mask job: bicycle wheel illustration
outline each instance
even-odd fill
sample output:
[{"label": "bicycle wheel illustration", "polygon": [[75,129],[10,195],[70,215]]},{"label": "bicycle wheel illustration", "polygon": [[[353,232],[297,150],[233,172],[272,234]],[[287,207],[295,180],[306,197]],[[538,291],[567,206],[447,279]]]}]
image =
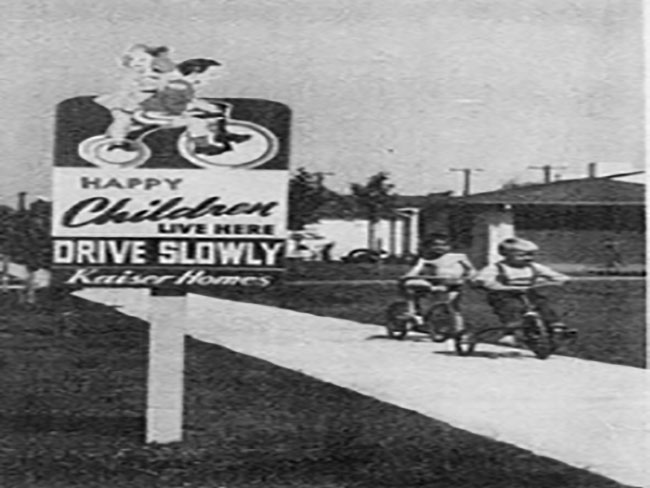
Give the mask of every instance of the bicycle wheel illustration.
[{"label": "bicycle wheel illustration", "polygon": [[111,138],[105,135],[98,135],[86,139],[79,144],[78,151],[79,156],[88,162],[100,167],[109,168],[137,168],[146,162],[151,156],[151,150],[141,140],[119,139]]},{"label": "bicycle wheel illustration", "polygon": [[180,136],[177,147],[180,154],[195,165],[205,168],[253,168],[261,165],[271,160],[277,155],[279,148],[278,140],[272,132],[262,126],[245,121],[230,119],[227,124],[228,134],[213,138],[212,142],[215,146],[223,148],[222,153],[213,155],[197,153],[195,144],[186,131]]}]

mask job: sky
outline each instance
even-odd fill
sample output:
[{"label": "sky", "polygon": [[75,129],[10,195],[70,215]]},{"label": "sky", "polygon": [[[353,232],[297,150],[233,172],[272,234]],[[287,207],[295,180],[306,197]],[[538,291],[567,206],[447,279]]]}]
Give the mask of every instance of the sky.
[{"label": "sky", "polygon": [[462,189],[462,175],[449,169],[473,168],[472,192],[490,191],[509,181],[542,181],[542,172],[528,166],[554,165],[562,175],[586,175],[588,162],[613,162],[632,168],[644,168],[644,97],[641,0],[113,0],[105,3],[92,0],[4,0],[0,32],[0,97],[5,105],[0,113],[2,158],[0,162],[0,203],[14,204],[17,191],[28,191],[30,198],[50,195],[55,104],[67,98],[112,92],[121,73],[116,60],[129,45],[140,42],[171,47],[174,60],[198,57],[219,59],[228,69],[225,76],[201,94],[205,96],[265,98],[285,103],[293,109],[291,166],[327,173],[326,184],[337,191],[347,191],[351,182],[363,182],[379,171],[388,171],[397,192],[410,195]]}]

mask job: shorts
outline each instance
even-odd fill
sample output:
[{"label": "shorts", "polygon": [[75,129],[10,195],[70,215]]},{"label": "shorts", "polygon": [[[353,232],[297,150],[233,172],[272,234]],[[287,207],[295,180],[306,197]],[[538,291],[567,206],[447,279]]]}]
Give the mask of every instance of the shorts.
[{"label": "shorts", "polygon": [[[508,291],[489,291],[487,297],[487,301],[502,324],[512,324],[520,321],[522,315],[525,310],[525,306],[519,294]],[[529,290],[528,295],[529,299],[536,308],[545,322],[550,323],[557,322],[559,319],[558,315],[549,303],[547,297],[534,290]]]}]

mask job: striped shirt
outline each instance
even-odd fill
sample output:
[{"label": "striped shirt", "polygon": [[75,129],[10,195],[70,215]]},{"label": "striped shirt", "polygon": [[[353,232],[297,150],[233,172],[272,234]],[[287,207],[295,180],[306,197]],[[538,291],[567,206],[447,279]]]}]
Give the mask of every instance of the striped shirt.
[{"label": "striped shirt", "polygon": [[561,283],[569,279],[566,275],[555,271],[548,267],[537,263],[531,263],[522,267],[514,267],[508,265],[503,261],[486,266],[480,271],[474,280],[476,284],[488,289],[498,289],[503,286],[522,287],[529,287],[541,281],[546,282],[554,282]]}]

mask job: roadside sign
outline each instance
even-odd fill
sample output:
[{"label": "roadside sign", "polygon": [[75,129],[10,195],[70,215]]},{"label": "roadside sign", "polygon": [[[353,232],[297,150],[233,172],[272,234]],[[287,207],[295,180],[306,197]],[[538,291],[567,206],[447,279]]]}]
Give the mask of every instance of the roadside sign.
[{"label": "roadside sign", "polygon": [[112,287],[203,287],[220,286],[267,287],[282,272],[287,220],[288,164],[290,111],[285,105],[272,101],[252,99],[207,99],[216,109],[215,119],[209,122],[235,139],[224,147],[212,144],[212,152],[203,150],[189,137],[188,122],[142,113],[135,115],[137,130],[126,143],[106,135],[105,130],[110,124],[110,113],[90,97],[79,97],[64,101],[58,106],[53,195],[53,266],[60,281],[68,285]]},{"label": "roadside sign", "polygon": [[52,227],[54,279],[69,286],[91,287],[151,288],[147,303],[150,326],[147,392],[146,441],[162,443],[182,441],[184,354],[187,288],[203,287],[268,287],[282,271],[285,241],[287,236],[288,165],[290,110],[283,104],[267,100],[197,98],[195,90],[218,74],[220,62],[199,57],[176,64],[168,58],[168,48],[136,44],[124,53],[121,61],[126,73],[118,91],[96,97],[76,97],[59,103],[56,124]]}]

